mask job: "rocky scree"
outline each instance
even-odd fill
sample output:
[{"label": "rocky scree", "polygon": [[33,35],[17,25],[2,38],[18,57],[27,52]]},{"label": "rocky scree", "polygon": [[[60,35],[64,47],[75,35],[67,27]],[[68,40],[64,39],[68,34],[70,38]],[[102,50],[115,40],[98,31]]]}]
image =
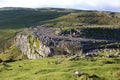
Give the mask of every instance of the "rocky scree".
[{"label": "rocky scree", "polygon": [[[108,40],[101,38],[97,38],[99,39],[92,37],[94,38],[90,38],[84,37],[82,29],[75,29],[65,30],[63,31],[57,28],[51,28],[39,26],[35,27],[32,27],[24,30],[18,33],[17,34],[14,40],[14,42],[19,49],[30,59],[37,59],[44,58],[50,56],[59,55],[63,54],[64,55],[75,54],[80,55],[82,53],[87,52],[87,51],[101,48],[105,48],[105,46],[102,45],[105,45],[110,44],[116,42],[112,40]],[[111,47],[112,45],[108,46],[107,47]]]}]

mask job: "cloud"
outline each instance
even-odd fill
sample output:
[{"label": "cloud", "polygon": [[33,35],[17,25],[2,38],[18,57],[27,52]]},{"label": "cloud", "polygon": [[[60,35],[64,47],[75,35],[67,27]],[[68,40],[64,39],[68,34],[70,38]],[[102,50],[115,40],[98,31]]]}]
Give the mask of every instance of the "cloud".
[{"label": "cloud", "polygon": [[0,7],[27,7],[34,8],[38,7],[36,8],[41,7],[50,7],[65,8],[81,9],[92,10],[102,10],[115,11],[119,11],[120,13],[120,0],[0,0]]}]

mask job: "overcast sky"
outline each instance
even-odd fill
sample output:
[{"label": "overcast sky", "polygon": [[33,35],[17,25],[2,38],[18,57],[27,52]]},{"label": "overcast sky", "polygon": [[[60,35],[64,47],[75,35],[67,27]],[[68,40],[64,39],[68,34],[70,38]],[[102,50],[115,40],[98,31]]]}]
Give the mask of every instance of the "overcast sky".
[{"label": "overcast sky", "polygon": [[109,11],[113,11],[120,12],[120,0],[0,0],[0,7],[22,7],[37,8],[46,7],[61,8],[69,8],[76,9],[91,10],[96,10]]}]

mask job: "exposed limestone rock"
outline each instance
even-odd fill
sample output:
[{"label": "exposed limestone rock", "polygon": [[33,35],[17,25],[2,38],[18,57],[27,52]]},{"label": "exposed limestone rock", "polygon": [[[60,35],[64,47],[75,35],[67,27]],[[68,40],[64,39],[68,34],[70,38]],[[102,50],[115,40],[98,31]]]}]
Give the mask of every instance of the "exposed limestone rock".
[{"label": "exposed limestone rock", "polygon": [[50,48],[42,44],[42,42],[40,42],[40,41],[37,37],[30,35],[28,35],[20,33],[16,36],[15,41],[15,43],[21,50],[25,55],[28,55],[26,56],[30,59],[36,59],[43,58],[47,56],[51,53],[50,50]]},{"label": "exposed limestone rock", "polygon": [[[104,39],[103,38],[99,39],[90,38],[84,37],[84,34],[80,32],[83,31],[79,29],[75,30],[74,29],[65,31],[61,31],[61,29],[54,28],[40,27],[35,27],[33,28],[25,29],[21,32],[18,33],[15,38],[14,43],[15,43],[17,47],[19,47],[22,52],[30,59],[37,59],[46,57],[55,55],[66,54],[64,55],[71,54],[76,54],[80,55],[83,52],[87,52],[87,51],[101,48],[105,48],[105,46],[102,46],[108,44],[115,42],[112,40],[113,41]],[[113,45],[109,45],[106,47],[110,47]]]},{"label": "exposed limestone rock", "polygon": [[61,36],[57,36],[59,35],[53,32],[56,32],[55,29],[51,28],[47,28],[41,27],[40,28],[26,29],[23,31],[17,34],[15,39],[14,42],[20,49],[29,59],[36,59],[43,58],[49,56],[63,54],[73,54],[78,53],[78,55],[81,51],[81,47],[80,42],[75,42],[70,39],[66,37]]}]

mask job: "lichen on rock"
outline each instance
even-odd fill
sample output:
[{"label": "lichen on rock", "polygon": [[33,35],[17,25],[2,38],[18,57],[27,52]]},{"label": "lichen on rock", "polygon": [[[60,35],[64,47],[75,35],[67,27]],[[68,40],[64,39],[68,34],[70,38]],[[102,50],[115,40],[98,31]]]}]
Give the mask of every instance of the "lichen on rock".
[{"label": "lichen on rock", "polygon": [[17,35],[15,39],[15,43],[25,55],[28,55],[26,56],[30,59],[37,59],[47,57],[50,53],[50,48],[42,44],[38,38],[30,34],[26,34],[21,33],[17,34]]}]

